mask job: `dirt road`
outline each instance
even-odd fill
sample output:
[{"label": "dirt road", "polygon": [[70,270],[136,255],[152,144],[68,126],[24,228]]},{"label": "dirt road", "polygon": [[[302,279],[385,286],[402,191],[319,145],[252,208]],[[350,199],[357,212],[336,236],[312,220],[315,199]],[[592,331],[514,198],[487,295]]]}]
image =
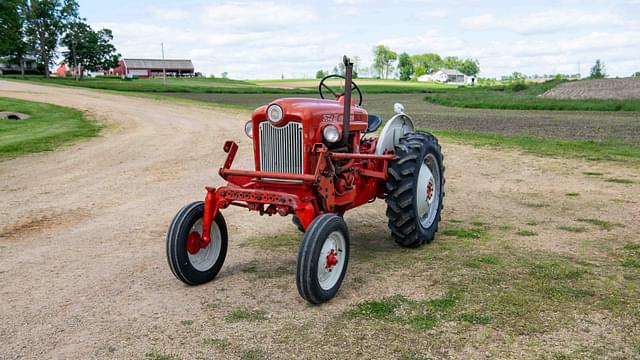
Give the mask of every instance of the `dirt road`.
[{"label": "dirt road", "polygon": [[[302,301],[294,288],[295,245],[277,253],[265,249],[263,237],[277,244],[280,234],[296,234],[289,218],[261,217],[238,208],[224,211],[229,226],[230,248],[225,266],[216,281],[199,287],[186,287],[174,278],[167,265],[164,252],[166,227],[177,210],[188,202],[204,197],[203,187],[220,183],[216,173],[224,158],[221,145],[226,138],[238,139],[241,147],[235,166],[248,168],[252,165],[249,143],[242,130],[248,112],[210,109],[79,89],[42,86],[0,81],[0,95],[78,108],[108,126],[101,137],[55,151],[0,162],[0,359],[25,358],[152,358],[158,354],[176,354],[179,358],[276,357],[397,357],[403,342],[359,333],[357,327],[342,329],[354,338],[336,338],[327,326],[355,303],[400,293],[408,297],[427,298],[443,295],[443,271],[407,276],[407,270],[379,268],[371,278],[366,258],[355,257],[339,296],[326,306],[312,308]],[[603,255],[598,249],[585,249],[578,234],[564,234],[555,226],[582,217],[609,220],[624,225],[609,232],[589,232],[590,237],[611,237],[615,245],[637,241],[640,191],[638,170],[618,164],[543,158],[457,144],[445,144],[448,186],[444,219],[524,226],[532,218],[543,224],[535,241],[514,240],[515,248],[577,254],[589,260]],[[400,254],[387,233],[382,200],[346,215],[356,249],[373,247],[380,258],[387,251]],[[526,344],[518,337],[496,343],[478,337],[462,339],[462,343],[433,343],[428,338],[412,343],[412,349],[438,357],[478,357],[488,352],[505,355]],[[570,328],[562,339],[539,337],[536,344],[575,347],[588,335],[613,342],[619,334],[615,331],[573,336]],[[439,244],[455,243],[455,238],[440,236],[433,245],[418,251],[437,253]],[[607,182],[601,177],[583,175],[590,171],[603,172],[605,177],[630,179],[631,184]],[[239,308],[249,311],[249,321],[235,321],[232,313]],[[254,272],[264,264],[277,275],[260,277]],[[565,197],[567,192],[580,192],[578,199]],[[454,335],[451,325],[441,331]],[[453,225],[445,220],[442,229]],[[541,350],[535,346],[528,354]]]}]

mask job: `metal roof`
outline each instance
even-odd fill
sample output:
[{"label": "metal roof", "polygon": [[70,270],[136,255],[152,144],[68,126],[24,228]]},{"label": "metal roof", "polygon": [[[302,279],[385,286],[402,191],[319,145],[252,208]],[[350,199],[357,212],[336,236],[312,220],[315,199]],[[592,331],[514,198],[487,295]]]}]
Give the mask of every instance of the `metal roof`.
[{"label": "metal roof", "polygon": [[439,71],[441,71],[445,74],[451,76],[464,76],[464,74],[457,70],[453,69],[443,69]]},{"label": "metal roof", "polygon": [[136,68],[157,69],[161,69],[165,68],[170,69],[186,69],[193,70],[194,68],[192,61],[188,59],[164,59],[166,60],[158,59],[123,59],[124,63],[127,68]]}]

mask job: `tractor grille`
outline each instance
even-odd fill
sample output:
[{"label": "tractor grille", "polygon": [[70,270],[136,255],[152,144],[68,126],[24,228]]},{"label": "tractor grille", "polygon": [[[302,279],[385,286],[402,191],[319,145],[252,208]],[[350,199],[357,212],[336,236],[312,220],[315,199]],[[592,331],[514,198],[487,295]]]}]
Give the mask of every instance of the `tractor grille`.
[{"label": "tractor grille", "polygon": [[261,171],[284,173],[301,174],[304,172],[303,161],[303,137],[302,124],[297,122],[291,122],[284,126],[280,127],[273,126],[268,120],[259,124],[260,150],[260,157]]}]

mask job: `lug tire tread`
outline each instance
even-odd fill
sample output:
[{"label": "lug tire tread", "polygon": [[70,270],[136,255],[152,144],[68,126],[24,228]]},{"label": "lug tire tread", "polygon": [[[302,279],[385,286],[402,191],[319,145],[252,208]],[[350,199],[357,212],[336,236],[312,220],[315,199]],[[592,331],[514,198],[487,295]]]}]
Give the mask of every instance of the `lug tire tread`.
[{"label": "lug tire tread", "polygon": [[[441,219],[441,212],[444,206],[445,186],[445,169],[441,147],[436,137],[426,132],[412,132],[403,136],[395,147],[396,160],[390,163],[388,172],[389,177],[385,185],[387,209],[386,214],[388,218],[388,226],[396,243],[404,247],[416,247],[432,241],[438,229],[438,224]],[[421,161],[426,156],[428,149],[432,145],[435,150],[435,154],[441,165],[440,175],[441,179],[441,192],[440,205],[437,216],[432,225],[433,231],[425,234],[418,231],[419,221],[415,206],[415,193],[414,189],[416,184]]]}]

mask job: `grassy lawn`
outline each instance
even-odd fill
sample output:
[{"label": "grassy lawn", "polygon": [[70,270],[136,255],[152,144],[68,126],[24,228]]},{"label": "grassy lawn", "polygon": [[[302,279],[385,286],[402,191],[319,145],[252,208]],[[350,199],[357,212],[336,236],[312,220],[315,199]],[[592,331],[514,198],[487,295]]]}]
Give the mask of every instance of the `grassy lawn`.
[{"label": "grassy lawn", "polygon": [[[192,78],[167,78],[166,83],[160,78],[123,80],[116,77],[107,77],[87,78],[77,81],[70,77],[62,78],[52,78],[48,80],[38,76],[26,77],[24,81],[47,85],[59,85],[128,92],[159,93],[157,92],[177,93],[291,93],[292,90],[264,87],[249,82],[226,79]],[[6,77],[2,79],[10,79],[23,81],[18,77]],[[312,92],[312,90],[300,89],[295,92]]]},{"label": "grassy lawn", "polygon": [[566,100],[543,98],[539,96],[560,83],[559,81],[550,81],[542,84],[529,83],[522,85],[479,87],[469,87],[451,88],[444,90],[435,90],[425,97],[427,101],[436,104],[453,107],[485,109],[541,110],[602,111],[640,111],[640,100],[596,100],[592,99],[578,100]]},{"label": "grassy lawn", "polygon": [[86,119],[81,111],[48,104],[4,98],[0,98],[0,111],[7,111],[24,113],[33,116],[29,119],[21,121],[0,119],[0,158],[12,157],[29,153],[53,150],[61,145],[85,138],[96,136],[100,129],[99,125]]},{"label": "grassy lawn", "polygon": [[450,139],[474,145],[489,146],[518,149],[530,153],[542,156],[577,157],[592,160],[630,161],[634,163],[640,163],[640,147],[622,144],[608,143],[598,143],[591,141],[581,141],[543,138],[534,136],[512,135],[511,136],[486,133],[478,133],[463,131],[432,129],[422,129],[420,130],[430,131],[442,139]]},{"label": "grassy lawn", "polygon": [[[87,78],[77,81],[70,77],[45,79],[39,76],[27,76],[24,80],[17,76],[9,76],[2,79],[18,80],[50,85],[59,85],[129,92],[164,93],[226,93],[249,94],[289,94],[293,93],[316,94],[319,80],[311,79],[297,79],[275,80],[245,81],[217,78],[167,78],[166,83],[160,78],[122,80],[116,77],[107,77]],[[360,85],[363,92],[368,93],[427,93],[433,90],[454,88],[453,86],[434,83],[405,82],[393,80],[356,79],[356,83]],[[332,86],[338,82],[331,82]]]}]

